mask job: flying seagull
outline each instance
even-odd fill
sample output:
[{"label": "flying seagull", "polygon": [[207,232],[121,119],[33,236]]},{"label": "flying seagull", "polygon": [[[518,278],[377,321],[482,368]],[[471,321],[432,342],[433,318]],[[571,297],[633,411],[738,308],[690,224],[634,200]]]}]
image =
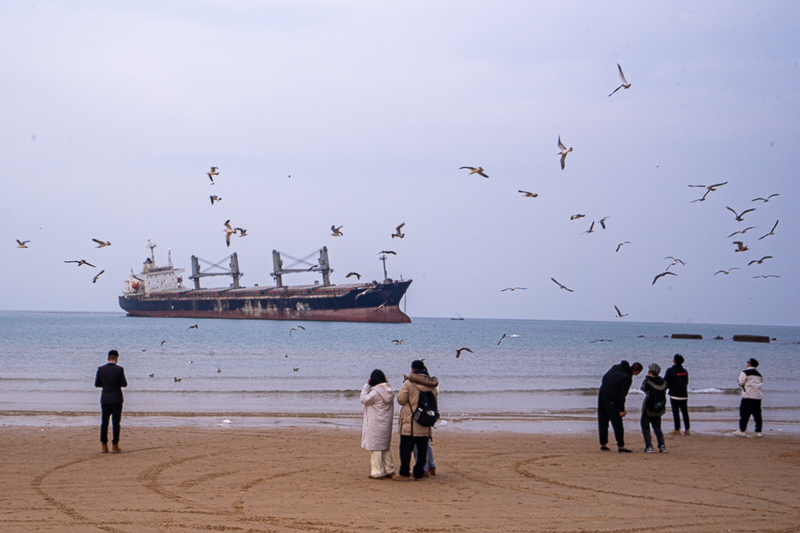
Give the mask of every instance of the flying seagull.
[{"label": "flying seagull", "polygon": [[239,232],[239,234],[240,238],[246,236],[247,236],[247,231],[246,229],[237,227],[238,228],[234,228],[234,232]]},{"label": "flying seagull", "polygon": [[551,280],[555,283],[562,289],[566,290],[569,292],[575,292],[571,289],[570,289],[556,280],[556,279],[551,277]]},{"label": "flying seagull", "polygon": [[224,223],[224,225],[226,229],[222,230],[226,233],[226,244],[229,248],[230,244],[231,235],[236,233],[236,231],[230,224],[230,219]]},{"label": "flying seagull", "polygon": [[727,206],[725,207],[730,211],[734,213],[736,222],[737,221],[743,221],[743,216],[747,213],[755,210],[755,208],[751,208],[743,211],[741,214],[737,214],[737,212],[731,208]]},{"label": "flying seagull", "polygon": [[500,345],[502,343],[506,336],[506,334],[504,333],[501,338],[497,341],[497,345]]},{"label": "flying seagull", "polygon": [[594,232],[594,226],[595,222],[593,220],[589,229],[581,233],[581,235],[584,234],[589,234]]},{"label": "flying seagull", "polygon": [[679,264],[684,267],[686,264],[683,260],[671,256],[667,256],[663,259],[668,259],[672,261],[672,263],[668,266],[666,270],[669,270],[670,267]]},{"label": "flying seagull", "polygon": [[771,198],[779,196],[779,194],[778,193],[774,193],[765,198],[759,197],[752,200],[753,202],[758,201],[763,201],[764,203],[768,202]]},{"label": "flying seagull", "polygon": [[527,288],[523,287],[509,287],[502,289],[501,292],[508,291],[508,290],[512,291],[519,290],[527,290]]},{"label": "flying seagull", "polygon": [[560,160],[562,171],[565,167],[565,163],[566,157],[569,152],[573,151],[573,148],[571,146],[568,150],[562,142],[559,134],[558,141],[558,146],[561,151],[557,154],[561,156]]},{"label": "flying seagull", "polygon": [[20,241],[18,238],[17,241],[17,247],[20,248],[28,248],[27,243],[31,242],[30,240]]},{"label": "flying seagull", "polygon": [[210,171],[206,173],[211,181],[212,185],[214,184],[214,180],[213,176],[215,176],[219,174],[218,169],[218,167],[216,167],[212,166]]},{"label": "flying seagull", "polygon": [[524,195],[524,197],[527,197],[534,198],[538,197],[538,193],[529,192],[529,191],[518,190],[518,192]]},{"label": "flying seagull", "polygon": [[617,314],[617,318],[621,318],[628,315],[627,313],[625,314],[621,313],[620,309],[615,305],[614,306]]},{"label": "flying seagull", "polygon": [[93,267],[95,267],[96,266],[90,263],[85,260],[81,259],[82,260],[75,260],[63,261],[66,263],[76,263],[78,267],[85,265]]},{"label": "flying seagull", "polygon": [[606,229],[605,222],[609,217],[603,217],[599,222],[602,228],[605,229]]},{"label": "flying seagull", "polygon": [[463,166],[459,168],[462,169],[468,169],[471,171],[469,175],[476,173],[484,177],[485,178],[489,178],[489,176],[485,173],[483,168],[481,167],[477,167]]},{"label": "flying seagull", "polygon": [[199,329],[199,325],[197,324],[196,324],[189,326],[187,329],[187,331],[191,329]]},{"label": "flying seagull", "polygon": [[402,231],[401,230],[405,224],[406,223],[401,223],[396,229],[396,233],[391,234],[392,238],[398,237],[396,238],[404,238],[405,234],[400,232]]},{"label": "flying seagull", "polygon": [[91,240],[98,244],[97,248],[101,248],[103,247],[110,246],[112,242],[108,241],[102,241],[94,238]]},{"label": "flying seagull", "polygon": [[654,285],[658,279],[667,275],[671,275],[676,276],[678,275],[672,272],[666,271],[657,275],[656,275],[651,285]]},{"label": "flying seagull", "polygon": [[765,278],[763,279],[770,278],[778,278],[781,276],[777,275],[767,274],[769,275],[763,275],[753,276],[753,278]]},{"label": "flying seagull", "polygon": [[92,283],[96,283],[98,279],[104,272],[104,270],[101,270],[98,274],[93,277]]},{"label": "flying seagull", "polygon": [[716,275],[720,273],[724,273],[722,274],[727,275],[733,270],[737,270],[740,268],[736,267],[732,267],[727,270],[724,270],[722,269],[714,273],[714,275]]},{"label": "flying seagull", "polygon": [[770,232],[758,238],[760,239],[757,240],[760,240],[768,236],[773,235],[774,235],[774,232],[779,222],[779,220],[776,220],[776,221]]},{"label": "flying seagull", "polygon": [[751,229],[755,229],[756,227],[754,226],[752,227],[748,227],[743,230],[735,232],[727,236],[729,237],[726,238],[730,238],[738,234],[744,234]]},{"label": "flying seagull", "polygon": [[462,347],[456,350],[456,358],[458,358],[460,357],[462,352],[465,351],[470,353],[474,353],[470,348],[466,347]]},{"label": "flying seagull", "polygon": [[378,254],[385,254],[396,255],[396,252],[389,250],[383,250]]},{"label": "flying seagull", "polygon": [[690,203],[701,202],[706,200],[706,198],[711,191],[709,190],[707,190],[702,197],[691,201]]},{"label": "flying seagull", "polygon": [[290,331],[290,336],[294,330],[295,331],[299,329],[301,329],[305,331],[305,328],[301,325],[300,325],[293,327]]},{"label": "flying seagull", "polygon": [[760,259],[756,260],[753,260],[748,263],[748,266],[755,264],[763,264],[763,262],[767,259],[773,258],[773,256],[765,256]]},{"label": "flying seagull", "polygon": [[727,181],[725,182],[709,185],[687,185],[690,187],[696,187],[705,188],[710,192],[715,192],[717,188],[727,184],[729,182]]},{"label": "flying seagull", "polygon": [[340,231],[343,226],[335,227],[335,225],[332,225],[331,228],[332,233],[331,235],[335,237],[342,236],[344,234]]},{"label": "flying seagull", "polygon": [[628,244],[631,242],[629,241],[624,241],[620,243],[619,243],[616,248],[615,252],[619,252],[620,249],[623,245]]},{"label": "flying seagull", "polygon": [[396,339],[391,341],[396,345],[401,345],[403,341],[403,339]]},{"label": "flying seagull", "polygon": [[736,248],[735,252],[744,252],[749,250],[749,248],[741,241],[734,241],[733,244],[737,246],[737,250]]},{"label": "flying seagull", "polygon": [[222,198],[216,195],[210,195],[210,200],[212,205],[214,205],[215,202],[217,202],[221,201]]},{"label": "flying seagull", "polygon": [[359,273],[355,272],[351,272],[346,275],[346,278],[353,277],[351,276],[356,276],[359,281],[361,279],[361,275]]},{"label": "flying seagull", "polygon": [[586,216],[585,214],[576,214],[571,216],[570,215],[570,220],[576,220],[582,218]]},{"label": "flying seagull", "polygon": [[610,94],[609,93],[609,97],[616,93],[618,90],[623,89],[627,89],[631,87],[631,84],[627,82],[624,75],[620,65],[618,64],[617,63],[620,79],[621,77],[622,84],[618,87]]}]

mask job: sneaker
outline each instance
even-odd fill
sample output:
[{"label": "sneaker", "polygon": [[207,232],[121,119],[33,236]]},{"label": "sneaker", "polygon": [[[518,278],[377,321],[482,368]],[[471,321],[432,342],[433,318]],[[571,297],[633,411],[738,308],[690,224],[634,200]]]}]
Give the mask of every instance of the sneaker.
[{"label": "sneaker", "polygon": [[648,446],[644,449],[644,453],[654,453],[654,449],[652,446]]},{"label": "sneaker", "polygon": [[689,429],[687,429],[684,431],[684,435],[688,436],[692,434],[691,433]]},{"label": "sneaker", "polygon": [[608,446],[602,445],[600,448],[601,451],[610,451],[610,448]]},{"label": "sneaker", "polygon": [[632,453],[632,450],[625,448],[622,447],[618,448],[618,453]]},{"label": "sneaker", "polygon": [[755,432],[755,437],[762,437],[762,433],[760,432]]},{"label": "sneaker", "polygon": [[736,436],[745,437],[746,435],[746,433],[740,430],[737,430],[732,433]]},{"label": "sneaker", "polygon": [[659,445],[659,452],[662,453],[668,453],[665,445],[661,445],[660,447]]},{"label": "sneaker", "polygon": [[680,435],[681,433],[682,432],[678,429],[674,429],[676,430],[671,431],[671,434],[676,435]]}]

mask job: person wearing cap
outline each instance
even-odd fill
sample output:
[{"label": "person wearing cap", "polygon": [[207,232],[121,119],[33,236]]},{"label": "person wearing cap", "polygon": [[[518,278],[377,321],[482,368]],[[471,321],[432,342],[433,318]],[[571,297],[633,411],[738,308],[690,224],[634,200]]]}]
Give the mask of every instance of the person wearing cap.
[{"label": "person wearing cap", "polygon": [[617,444],[619,453],[631,453],[629,449],[625,448],[623,419],[626,415],[625,404],[626,397],[632,384],[633,376],[638,375],[644,369],[640,362],[635,362],[632,366],[627,360],[622,360],[620,364],[613,365],[603,376],[598,396],[598,421],[599,439],[602,451],[608,451],[608,426],[610,421],[612,426]]},{"label": "person wearing cap", "polygon": [[414,360],[411,365],[411,373],[404,376],[404,382],[397,396],[398,403],[402,406],[399,417],[400,451],[400,467],[398,475],[393,478],[399,481],[409,481],[412,471],[410,466],[412,453],[416,446],[417,458],[413,470],[413,477],[417,480],[423,478],[427,461],[427,453],[429,440],[432,436],[432,427],[422,426],[413,419],[412,414],[416,409],[421,391],[432,391],[438,403],[438,378],[429,376],[425,363],[420,360]]},{"label": "person wearing cap", "polygon": [[684,435],[690,435],[690,422],[688,412],[688,384],[689,380],[688,371],[683,367],[684,357],[680,354],[675,354],[673,361],[673,366],[667,369],[664,376],[667,386],[670,403],[673,416],[674,428],[672,434],[679,435],[681,432],[681,414],[683,418]]},{"label": "person wearing cap", "polygon": [[390,450],[394,412],[394,399],[395,391],[387,380],[384,372],[379,369],[374,369],[363,387],[360,396],[360,401],[364,405],[362,427],[362,439],[361,446],[370,452],[371,462],[371,468],[370,479],[392,478],[395,472],[392,454]]},{"label": "person wearing cap", "polygon": [[762,388],[763,378],[757,369],[759,363],[755,358],[751,358],[746,363],[746,369],[741,372],[737,383],[742,390],[742,397],[740,405],[740,414],[739,429],[733,433],[738,436],[745,436],[750,417],[752,416],[755,422],[755,437],[762,437],[762,412],[761,408],[762,398]]},{"label": "person wearing cap", "polygon": [[122,388],[128,385],[123,367],[118,365],[119,354],[117,350],[109,350],[107,358],[107,364],[99,367],[96,372],[95,387],[102,388],[101,395],[101,432],[100,439],[103,454],[108,452],[108,433],[109,419],[111,419],[113,428],[112,441],[112,452],[117,453],[121,451],[119,446],[123,400]]},{"label": "person wearing cap", "polygon": [[661,418],[666,411],[666,392],[667,386],[665,380],[660,377],[661,367],[655,363],[651,363],[648,368],[648,372],[641,386],[641,390],[646,394],[642,404],[642,411],[640,423],[645,445],[644,453],[654,453],[650,428],[656,436],[659,452],[663,453],[667,452],[661,427]]}]

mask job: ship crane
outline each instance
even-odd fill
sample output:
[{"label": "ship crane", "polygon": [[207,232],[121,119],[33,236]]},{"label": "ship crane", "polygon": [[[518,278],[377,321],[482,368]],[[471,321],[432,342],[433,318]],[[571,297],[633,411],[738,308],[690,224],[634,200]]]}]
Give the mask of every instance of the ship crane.
[{"label": "ship crane", "polygon": [[[330,273],[334,271],[330,267],[328,256],[327,246],[315,251],[300,259],[284,254],[295,262],[288,267],[284,269],[280,251],[273,250],[273,263],[274,271],[270,274],[275,278],[277,287],[283,287],[282,276],[286,274],[306,272],[321,272],[323,279],[323,286],[330,286]],[[318,252],[320,257],[316,263],[311,263],[308,259]],[[302,268],[292,268],[300,264],[304,264],[309,266]]]},{"label": "ship crane", "polygon": [[[234,253],[229,256],[221,260],[217,263],[211,263],[193,255],[191,256],[192,270],[192,276],[189,277],[194,281],[194,286],[195,290],[201,289],[200,285],[200,281],[203,277],[216,276],[231,276],[233,281],[231,286],[236,289],[240,288],[239,280],[244,274],[240,272],[237,253]],[[207,268],[215,268],[222,269],[222,272],[215,272],[201,271],[200,265],[200,261],[210,266]],[[230,258],[229,269],[226,270],[221,263]]]}]

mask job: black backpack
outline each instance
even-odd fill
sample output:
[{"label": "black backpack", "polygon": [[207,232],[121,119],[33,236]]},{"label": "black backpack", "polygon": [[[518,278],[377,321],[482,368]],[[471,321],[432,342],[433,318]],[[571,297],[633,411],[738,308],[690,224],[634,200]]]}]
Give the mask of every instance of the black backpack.
[{"label": "black backpack", "polygon": [[420,391],[416,410],[412,414],[414,420],[419,424],[426,427],[433,427],[440,417],[437,404],[436,398],[432,391]]},{"label": "black backpack", "polygon": [[658,390],[651,387],[648,393],[646,404],[646,414],[649,416],[662,416],[666,411],[666,389]]}]

